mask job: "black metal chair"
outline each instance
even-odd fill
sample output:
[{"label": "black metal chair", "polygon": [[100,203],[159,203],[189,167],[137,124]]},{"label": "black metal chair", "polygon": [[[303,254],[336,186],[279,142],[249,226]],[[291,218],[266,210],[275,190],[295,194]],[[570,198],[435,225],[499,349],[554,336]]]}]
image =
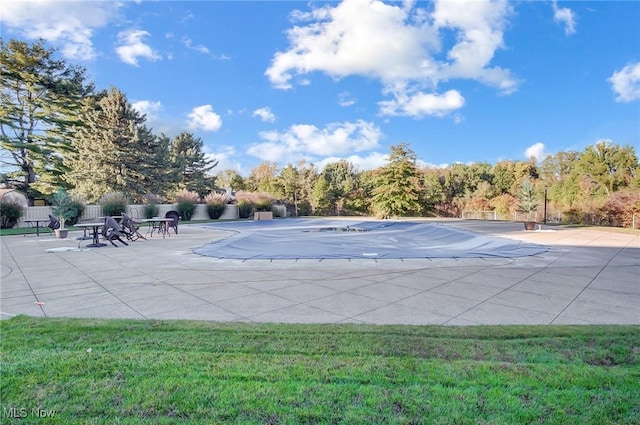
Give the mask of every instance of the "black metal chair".
[{"label": "black metal chair", "polygon": [[146,238],[139,233],[140,223],[134,220],[134,219],[123,213],[122,216],[121,225],[122,231],[128,240],[133,241],[137,240],[137,239],[141,238],[146,240]]},{"label": "black metal chair", "polygon": [[174,210],[170,210],[172,211],[168,211],[165,215],[165,218],[171,218],[172,220],[173,221],[167,223],[167,227],[169,228],[173,228],[175,232],[175,234],[178,234],[178,224],[180,217],[179,213]]},{"label": "black metal chair", "polygon": [[128,244],[120,237],[125,235],[120,224],[112,217],[105,217],[105,223],[103,227],[102,236],[112,244],[113,246],[118,247],[113,240],[117,240],[123,244],[128,246]]},{"label": "black metal chair", "polygon": [[49,223],[47,226],[49,228],[53,231],[53,230],[61,228],[60,227],[60,222],[58,218],[50,214],[49,217],[50,222]]}]

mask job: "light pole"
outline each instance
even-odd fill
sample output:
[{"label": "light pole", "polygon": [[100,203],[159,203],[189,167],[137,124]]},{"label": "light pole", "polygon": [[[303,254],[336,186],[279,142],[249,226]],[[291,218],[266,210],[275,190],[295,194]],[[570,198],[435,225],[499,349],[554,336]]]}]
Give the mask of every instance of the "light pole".
[{"label": "light pole", "polygon": [[548,189],[545,185],[544,192],[544,205],[543,220],[543,224],[545,224],[546,226],[547,220],[547,191]]}]

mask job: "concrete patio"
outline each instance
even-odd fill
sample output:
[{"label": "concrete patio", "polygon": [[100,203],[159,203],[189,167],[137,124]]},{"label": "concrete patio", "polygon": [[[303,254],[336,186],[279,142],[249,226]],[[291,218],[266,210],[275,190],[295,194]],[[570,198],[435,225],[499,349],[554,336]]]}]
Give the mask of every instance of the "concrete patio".
[{"label": "concrete patio", "polygon": [[549,248],[541,254],[517,258],[414,259],[262,260],[226,260],[196,255],[192,250],[230,233],[194,224],[180,226],[180,234],[130,242],[129,247],[77,248],[80,231],[71,232],[68,240],[58,240],[50,234],[1,237],[0,315],[4,319],[20,314],[44,317],[163,319],[188,319],[216,321],[312,323],[434,324],[443,325],[516,324],[640,324],[640,232],[545,226],[537,231],[525,232],[521,223],[460,220],[441,220],[440,225],[538,244]]}]

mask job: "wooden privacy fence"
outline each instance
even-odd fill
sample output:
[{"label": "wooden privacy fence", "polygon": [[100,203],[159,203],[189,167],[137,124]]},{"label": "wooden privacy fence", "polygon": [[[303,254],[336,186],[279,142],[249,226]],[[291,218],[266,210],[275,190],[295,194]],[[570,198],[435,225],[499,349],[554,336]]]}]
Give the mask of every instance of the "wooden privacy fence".
[{"label": "wooden privacy fence", "polygon": [[[48,219],[49,214],[53,214],[52,206],[33,206],[24,208],[22,216],[18,222],[17,227],[26,227],[25,220],[43,220]],[[83,213],[80,218],[81,221],[96,219],[103,216],[103,210],[101,205],[86,205]],[[227,204],[223,214],[220,218],[221,220],[238,219],[238,210],[237,205],[231,204]],[[208,220],[207,206],[204,204],[197,204],[191,220]],[[144,205],[127,205],[127,215],[136,218],[144,218]],[[176,204],[158,204],[159,211],[157,215],[163,217],[169,210],[177,210]]]}]

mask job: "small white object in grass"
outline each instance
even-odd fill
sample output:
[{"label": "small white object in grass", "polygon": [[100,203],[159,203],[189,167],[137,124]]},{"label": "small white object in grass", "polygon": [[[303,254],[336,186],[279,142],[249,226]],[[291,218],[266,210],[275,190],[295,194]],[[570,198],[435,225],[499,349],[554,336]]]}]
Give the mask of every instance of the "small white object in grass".
[{"label": "small white object in grass", "polygon": [[88,348],[86,351],[87,353],[91,353],[92,352],[92,348]]}]

